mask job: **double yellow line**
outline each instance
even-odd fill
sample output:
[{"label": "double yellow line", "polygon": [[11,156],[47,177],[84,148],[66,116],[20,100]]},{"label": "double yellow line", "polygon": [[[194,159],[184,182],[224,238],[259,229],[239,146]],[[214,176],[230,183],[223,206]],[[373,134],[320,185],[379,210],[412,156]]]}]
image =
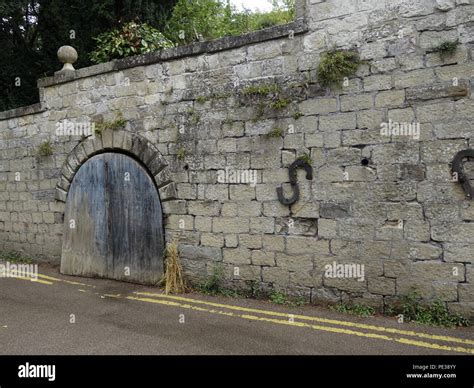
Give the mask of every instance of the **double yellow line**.
[{"label": "double yellow line", "polygon": [[[135,292],[135,296],[128,296],[126,299],[188,309],[203,312],[240,318],[249,320],[265,322],[303,328],[308,328],[321,331],[351,335],[355,336],[396,342],[414,346],[447,351],[474,354],[474,341],[472,340],[455,337],[429,334],[410,330],[404,330],[388,327],[330,319],[320,317],[286,313],[218,303],[171,295],[145,292]],[[448,343],[449,345],[425,341],[427,340]]]},{"label": "double yellow line", "polygon": [[37,283],[48,285],[53,285],[55,281],[56,282],[60,282],[74,285],[78,285],[95,288],[95,286],[79,282],[65,280],[45,275],[39,274],[38,274],[36,279],[29,277],[15,277],[15,279],[25,280]]},{"label": "double yellow line", "polygon": [[[243,319],[302,328],[307,328],[320,331],[395,342],[413,346],[445,351],[474,354],[474,340],[448,336],[430,334],[414,331],[347,321],[273,311],[219,303],[173,295],[145,292],[133,292],[134,296],[110,295],[106,294],[101,297],[122,298],[137,301],[156,304]],[[95,288],[95,286],[83,283],[61,279],[39,274],[36,280],[29,278],[17,278],[49,285],[59,282]],[[84,292],[86,290],[78,290]]]}]

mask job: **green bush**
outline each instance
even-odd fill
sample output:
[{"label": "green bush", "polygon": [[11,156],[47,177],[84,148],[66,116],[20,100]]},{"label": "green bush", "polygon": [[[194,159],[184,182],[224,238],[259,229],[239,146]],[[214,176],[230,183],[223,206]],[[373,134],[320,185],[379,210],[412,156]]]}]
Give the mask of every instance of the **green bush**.
[{"label": "green bush", "polygon": [[109,61],[115,59],[156,51],[161,49],[174,47],[174,44],[160,32],[147,24],[142,24],[131,22],[122,26],[122,28],[103,33],[94,39],[97,43],[97,47],[90,55],[90,59],[95,63],[100,63]]},{"label": "green bush", "polygon": [[270,301],[275,304],[281,305],[285,305],[293,307],[297,307],[305,305],[307,303],[303,297],[290,297],[286,294],[280,291],[273,291],[269,296]]},{"label": "green bush", "polygon": [[26,256],[19,252],[2,252],[4,253],[0,253],[0,262],[20,263],[24,263],[31,264],[33,261],[30,257]]},{"label": "green bush", "polygon": [[411,292],[410,294],[402,298],[402,308],[401,312],[405,320],[427,325],[448,327],[463,326],[469,326],[470,324],[466,318],[456,314],[451,314],[447,308],[445,303],[440,300],[435,301],[429,305],[423,307],[420,303],[420,296],[415,292]]},{"label": "green bush", "polygon": [[287,301],[287,296],[283,293],[278,291],[274,291],[270,296],[270,299],[272,303],[277,304],[286,304],[288,300]]},{"label": "green bush", "polygon": [[221,285],[223,273],[223,267],[217,263],[213,268],[211,276],[203,283],[198,286],[198,290],[203,293],[207,295],[216,295],[220,293],[221,289]]},{"label": "green bush", "polygon": [[331,309],[337,311],[337,312],[346,313],[362,317],[367,317],[372,316],[375,314],[375,310],[371,307],[360,304],[350,305],[349,305],[345,303],[341,302],[337,304],[330,306]]}]

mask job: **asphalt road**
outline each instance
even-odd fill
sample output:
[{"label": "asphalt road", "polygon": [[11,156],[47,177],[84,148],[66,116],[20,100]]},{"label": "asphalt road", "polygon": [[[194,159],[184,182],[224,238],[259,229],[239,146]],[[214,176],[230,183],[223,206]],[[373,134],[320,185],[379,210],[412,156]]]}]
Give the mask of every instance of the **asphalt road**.
[{"label": "asphalt road", "polygon": [[57,269],[49,266],[40,266],[40,276],[37,282],[26,279],[0,279],[0,355],[39,355],[62,354],[100,355],[109,354],[198,355],[261,355],[265,354],[322,355],[399,355],[474,354],[474,332],[473,328],[451,329],[430,328],[409,324],[399,324],[395,319],[383,317],[358,318],[312,306],[295,307],[277,306],[268,302],[224,297],[211,297],[195,294],[165,297],[160,289],[108,280],[79,278],[60,275]]}]

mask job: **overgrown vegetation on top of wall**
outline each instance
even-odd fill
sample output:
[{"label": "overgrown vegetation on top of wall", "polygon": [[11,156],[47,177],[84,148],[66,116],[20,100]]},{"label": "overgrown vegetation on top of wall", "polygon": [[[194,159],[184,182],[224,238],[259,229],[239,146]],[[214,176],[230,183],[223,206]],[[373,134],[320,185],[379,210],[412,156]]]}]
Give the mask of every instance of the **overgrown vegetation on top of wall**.
[{"label": "overgrown vegetation on top of wall", "polygon": [[189,2],[188,0],[179,0],[173,11],[172,15],[168,22],[164,32],[167,37],[178,44],[185,44],[203,40],[208,40],[228,36],[239,35],[269,27],[290,22],[294,19],[294,14],[295,0],[274,0],[273,5],[273,11],[266,13],[245,11],[240,12],[230,5],[230,1],[224,2],[217,0],[205,0]]},{"label": "overgrown vegetation on top of wall", "polygon": [[146,24],[132,22],[119,29],[114,29],[102,34],[95,39],[97,43],[96,49],[91,53],[91,60],[96,63],[106,62],[113,59],[151,52],[161,49],[201,41],[210,40],[227,36],[235,36],[289,22],[293,20],[294,14],[295,0],[274,0],[273,10],[267,13],[244,11],[239,12],[231,5],[229,0],[225,3],[219,0],[203,0],[197,1],[179,0],[174,9],[162,32]]},{"label": "overgrown vegetation on top of wall", "polygon": [[104,0],[99,3],[94,0],[83,0],[74,7],[64,7],[61,0],[5,0],[0,6],[0,44],[3,54],[0,58],[0,111],[36,103],[39,99],[36,83],[37,79],[52,75],[61,68],[56,54],[59,47],[66,44],[72,45],[80,54],[75,67],[81,68],[115,59],[149,52],[177,45],[235,35],[239,35],[280,24],[288,23],[294,19],[294,0],[275,0],[273,10],[267,13],[244,11],[239,12],[226,1],[212,0],[143,0],[139,2],[128,0],[117,2],[113,0]]},{"label": "overgrown vegetation on top of wall", "polygon": [[131,22],[124,25],[119,29],[115,29],[104,33],[95,38],[97,45],[96,49],[91,54],[91,60],[96,63],[106,62],[116,58],[121,58],[133,55],[143,54],[165,48],[169,48],[174,46],[172,42],[163,35],[162,33],[145,23],[141,24],[139,23]]},{"label": "overgrown vegetation on top of wall", "polygon": [[75,67],[79,68],[91,66],[89,55],[96,47],[96,42],[92,39],[105,32],[132,21],[138,20],[160,30],[163,29],[177,0],[123,0],[119,1],[113,0],[83,0],[74,2],[74,6],[67,6],[63,0],[2,0],[0,4],[0,46],[2,50],[0,61],[0,111],[31,104],[39,101],[36,79],[51,75],[61,67],[56,54],[59,47],[66,44],[73,45],[79,54]]}]

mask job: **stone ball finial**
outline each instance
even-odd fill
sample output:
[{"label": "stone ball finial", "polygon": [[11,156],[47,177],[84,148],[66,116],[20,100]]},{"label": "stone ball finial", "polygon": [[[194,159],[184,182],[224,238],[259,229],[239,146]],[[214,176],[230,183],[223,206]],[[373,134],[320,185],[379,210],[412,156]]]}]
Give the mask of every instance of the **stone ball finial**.
[{"label": "stone ball finial", "polygon": [[78,55],[76,50],[71,46],[64,46],[60,47],[57,53],[58,58],[60,62],[64,64],[62,69],[59,71],[73,71],[75,70],[72,64],[76,62],[78,58]]}]

